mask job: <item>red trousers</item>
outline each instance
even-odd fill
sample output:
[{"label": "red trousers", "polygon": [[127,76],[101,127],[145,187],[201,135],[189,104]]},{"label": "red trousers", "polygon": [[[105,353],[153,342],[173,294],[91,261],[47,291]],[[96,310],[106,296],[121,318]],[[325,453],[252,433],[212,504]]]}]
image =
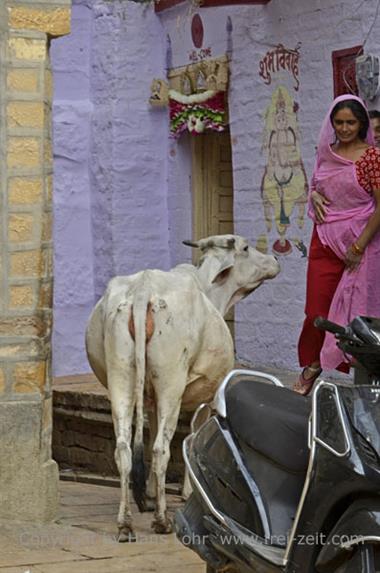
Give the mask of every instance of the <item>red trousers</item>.
[{"label": "red trousers", "polygon": [[[327,318],[332,300],[336,289],[345,268],[344,261],[338,258],[335,254],[329,247],[322,244],[314,227],[310,245],[308,266],[307,273],[307,284],[305,312],[306,316],[298,343],[298,349],[299,363],[301,367],[305,367],[319,360],[320,354],[324,341],[325,333],[314,326],[313,321],[318,315]],[[343,363],[336,368],[344,372],[349,372],[349,366]]]}]

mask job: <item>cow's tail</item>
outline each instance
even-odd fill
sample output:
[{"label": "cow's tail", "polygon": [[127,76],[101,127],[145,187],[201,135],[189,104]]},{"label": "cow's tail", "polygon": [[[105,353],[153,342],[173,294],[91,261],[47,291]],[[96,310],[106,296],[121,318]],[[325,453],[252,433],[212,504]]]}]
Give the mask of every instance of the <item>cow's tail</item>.
[{"label": "cow's tail", "polygon": [[144,421],[143,403],[144,399],[144,390],[146,367],[146,332],[147,312],[149,305],[149,294],[143,287],[140,292],[136,294],[132,310],[135,336],[135,354],[136,374],[135,397],[135,432],[133,445],[132,466],[132,490],[134,498],[138,508],[141,512],[146,510],[146,477],[144,459],[143,429]]}]

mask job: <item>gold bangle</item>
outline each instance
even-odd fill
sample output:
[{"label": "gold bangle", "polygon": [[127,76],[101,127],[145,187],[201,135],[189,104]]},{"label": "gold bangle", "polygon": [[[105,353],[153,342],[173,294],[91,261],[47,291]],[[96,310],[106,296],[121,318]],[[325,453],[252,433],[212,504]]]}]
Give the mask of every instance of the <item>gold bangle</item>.
[{"label": "gold bangle", "polygon": [[351,245],[351,249],[355,255],[362,255],[364,253],[364,249],[363,249],[356,244],[358,243],[354,243]]}]

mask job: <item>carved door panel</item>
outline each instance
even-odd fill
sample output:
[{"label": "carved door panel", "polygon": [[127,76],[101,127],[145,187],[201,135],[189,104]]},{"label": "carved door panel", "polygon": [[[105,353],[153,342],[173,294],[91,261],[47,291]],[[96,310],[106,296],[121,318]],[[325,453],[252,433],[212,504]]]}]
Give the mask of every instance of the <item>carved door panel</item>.
[{"label": "carved door panel", "polygon": [[[194,240],[211,235],[234,233],[233,214],[233,183],[232,156],[229,130],[220,133],[212,132],[192,137],[192,178],[193,200],[193,236]],[[233,324],[234,314],[232,309],[227,315],[226,320],[232,334],[234,334]],[[194,253],[195,258],[198,253]]]}]

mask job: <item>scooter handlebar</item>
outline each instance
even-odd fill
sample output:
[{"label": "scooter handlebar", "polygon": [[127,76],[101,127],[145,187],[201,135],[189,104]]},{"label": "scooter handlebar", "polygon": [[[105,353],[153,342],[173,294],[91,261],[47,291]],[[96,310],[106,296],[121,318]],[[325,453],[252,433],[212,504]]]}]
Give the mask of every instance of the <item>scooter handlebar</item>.
[{"label": "scooter handlebar", "polygon": [[314,321],[314,325],[319,329],[331,332],[332,333],[338,335],[348,336],[348,332],[346,328],[333,322],[328,320],[321,317],[317,317]]}]

